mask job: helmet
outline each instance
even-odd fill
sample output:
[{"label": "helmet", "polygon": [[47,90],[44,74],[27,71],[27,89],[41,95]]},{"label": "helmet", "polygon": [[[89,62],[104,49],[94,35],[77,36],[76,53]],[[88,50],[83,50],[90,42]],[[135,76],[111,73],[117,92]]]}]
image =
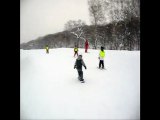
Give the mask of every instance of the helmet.
[{"label": "helmet", "polygon": [[101,48],[102,52],[104,49],[104,47],[102,45]]},{"label": "helmet", "polygon": [[78,53],[80,54],[78,55],[82,57],[82,53]]}]

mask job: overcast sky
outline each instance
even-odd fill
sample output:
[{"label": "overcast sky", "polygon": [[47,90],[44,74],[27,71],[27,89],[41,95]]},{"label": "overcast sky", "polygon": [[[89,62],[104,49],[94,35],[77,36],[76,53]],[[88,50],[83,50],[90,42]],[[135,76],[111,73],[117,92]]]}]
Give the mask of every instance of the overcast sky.
[{"label": "overcast sky", "polygon": [[90,25],[89,16],[89,12],[88,7],[87,0],[20,0],[20,42],[22,43],[30,41],[44,35],[51,34],[58,32],[60,32],[64,30],[64,25],[67,21],[72,20],[76,20],[80,19],[86,22],[86,24]]}]

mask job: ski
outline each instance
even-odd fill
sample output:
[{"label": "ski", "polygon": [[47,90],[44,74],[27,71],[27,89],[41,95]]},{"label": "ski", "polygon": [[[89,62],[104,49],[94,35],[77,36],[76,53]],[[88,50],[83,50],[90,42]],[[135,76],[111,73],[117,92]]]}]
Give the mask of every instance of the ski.
[{"label": "ski", "polygon": [[97,67],[98,69],[103,70],[108,70],[106,68],[102,68],[104,69]]}]

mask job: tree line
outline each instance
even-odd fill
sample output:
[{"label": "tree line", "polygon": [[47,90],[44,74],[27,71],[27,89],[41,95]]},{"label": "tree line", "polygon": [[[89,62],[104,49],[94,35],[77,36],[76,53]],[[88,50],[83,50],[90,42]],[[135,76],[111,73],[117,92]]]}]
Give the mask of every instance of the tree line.
[{"label": "tree line", "polygon": [[88,0],[88,2],[90,17],[91,23],[90,30],[86,30],[86,22],[79,19],[78,21],[72,20],[68,21],[65,25],[64,29],[74,36],[78,40],[74,43],[81,47],[80,43],[82,44],[85,39],[88,39],[90,43],[90,46],[94,48],[95,49],[100,48],[98,47],[103,46],[107,49],[113,49],[118,50],[116,49],[125,50],[140,50],[140,1],[138,0]]}]

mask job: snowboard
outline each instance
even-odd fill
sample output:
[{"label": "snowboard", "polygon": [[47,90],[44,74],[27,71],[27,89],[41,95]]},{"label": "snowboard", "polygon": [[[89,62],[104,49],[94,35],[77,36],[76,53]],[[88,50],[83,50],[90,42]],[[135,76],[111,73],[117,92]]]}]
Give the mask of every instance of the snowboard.
[{"label": "snowboard", "polygon": [[78,76],[78,80],[82,83],[85,83],[84,78],[82,81]]}]

